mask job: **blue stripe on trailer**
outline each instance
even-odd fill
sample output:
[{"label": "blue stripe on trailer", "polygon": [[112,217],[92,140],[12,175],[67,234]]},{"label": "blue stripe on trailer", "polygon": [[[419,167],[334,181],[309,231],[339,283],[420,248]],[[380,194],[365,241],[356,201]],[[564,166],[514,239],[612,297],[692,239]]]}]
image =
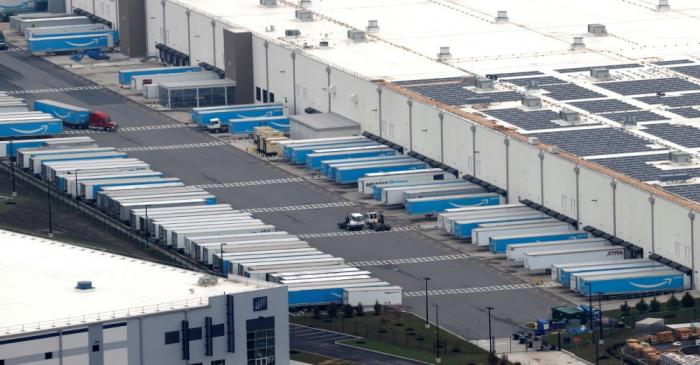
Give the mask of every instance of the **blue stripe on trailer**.
[{"label": "blue stripe on trailer", "polygon": [[493,237],[489,237],[489,252],[496,253],[502,254],[506,252],[508,246],[512,244],[521,244],[543,242],[586,239],[588,238],[588,233],[584,232],[564,232],[566,233],[543,234],[535,234],[526,236],[512,237],[503,237],[505,238]]},{"label": "blue stripe on trailer", "polygon": [[487,195],[477,195],[455,196],[425,198],[407,199],[405,203],[405,212],[410,215],[431,214],[439,213],[451,208],[467,207],[486,206],[497,205],[502,203],[502,197],[496,194],[489,194]]}]

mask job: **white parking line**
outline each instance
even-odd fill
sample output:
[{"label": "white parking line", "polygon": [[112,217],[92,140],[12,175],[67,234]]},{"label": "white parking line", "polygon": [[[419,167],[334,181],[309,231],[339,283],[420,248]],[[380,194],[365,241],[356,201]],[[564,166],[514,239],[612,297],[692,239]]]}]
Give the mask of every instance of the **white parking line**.
[{"label": "white parking line", "polygon": [[371,230],[349,231],[339,231],[320,233],[299,234],[298,237],[303,238],[315,238],[338,237],[360,235],[375,234],[396,232],[417,230],[421,227],[411,226],[402,226],[400,227],[392,227],[390,231],[382,231],[378,232]]},{"label": "white parking line", "polygon": [[[168,129],[188,127],[184,124],[178,124],[173,124],[151,125],[145,126],[123,127],[119,128],[116,132],[133,132],[146,131]],[[106,131],[90,129],[86,129],[84,130],[70,130],[64,131],[64,134],[77,134],[75,135],[102,133]]]},{"label": "white parking line", "polygon": [[[513,290],[531,289],[545,287],[555,287],[561,285],[555,282],[549,281],[539,285],[535,285],[526,283],[518,284],[499,285],[482,287],[474,287],[464,288],[448,289],[430,290],[427,292],[429,296],[440,295],[453,295],[477,293]],[[425,291],[414,291],[412,292],[405,292],[402,294],[406,297],[419,297],[425,295]]]},{"label": "white parking line", "polygon": [[243,211],[253,213],[282,212],[285,211],[293,211],[306,210],[327,208],[342,207],[354,206],[360,203],[349,201],[344,202],[340,202],[324,203],[304,205],[289,206],[271,207],[262,208],[240,209]]},{"label": "white parking line", "polygon": [[102,86],[94,85],[89,86],[70,87],[60,88],[44,89],[22,90],[12,90],[0,91],[0,92],[8,95],[29,94],[59,93],[63,92],[76,91],[95,90],[102,89]]},{"label": "white parking line", "polygon": [[201,148],[218,146],[222,146],[228,143],[218,141],[220,142],[209,142],[199,143],[185,144],[173,145],[151,146],[145,146],[129,147],[119,148],[118,150],[123,152],[144,151],[167,150],[175,150],[197,148]]},{"label": "white parking line", "polygon": [[224,183],[205,184],[197,185],[193,185],[193,186],[205,189],[228,188],[237,187],[256,186],[273,184],[288,183],[300,182],[304,179],[296,177],[298,178],[286,178],[274,179],[251,181],[234,182]]},{"label": "white parking line", "polygon": [[406,264],[419,263],[432,262],[467,259],[470,257],[465,254],[455,254],[453,255],[430,256],[424,257],[419,257],[398,259],[376,260],[365,261],[351,262],[347,263],[348,265],[365,267],[368,266],[378,266],[393,265]]}]

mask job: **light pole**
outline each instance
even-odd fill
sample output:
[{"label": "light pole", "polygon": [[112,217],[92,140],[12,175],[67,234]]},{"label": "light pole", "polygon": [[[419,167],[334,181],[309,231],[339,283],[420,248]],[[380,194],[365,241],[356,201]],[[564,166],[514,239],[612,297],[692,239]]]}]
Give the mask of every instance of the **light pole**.
[{"label": "light pole", "polygon": [[15,174],[15,169],[16,153],[14,152],[13,139],[12,137],[9,142],[10,164],[11,164],[12,184],[12,198],[17,197],[16,185]]},{"label": "light pole", "polygon": [[48,210],[49,230],[49,235],[48,233],[49,238],[53,238],[52,216],[52,214],[51,195],[50,186],[48,181],[47,179],[46,186],[47,190]]},{"label": "light pole", "polygon": [[223,241],[220,245],[220,259],[219,263],[221,271],[222,276],[224,277],[226,276],[225,274],[223,262]]},{"label": "light pole", "polygon": [[601,298],[603,293],[599,292],[598,293],[598,298],[599,318],[599,340],[602,341],[603,339],[603,335],[602,316],[602,311],[603,313],[602,306],[602,300]]},{"label": "light pole", "polygon": [[149,234],[149,230],[148,211],[148,205],[146,205],[144,206],[145,210],[145,232],[146,240],[148,243]]},{"label": "light pole", "polygon": [[428,281],[432,279],[429,277],[424,277],[425,283],[425,306],[426,310],[425,321],[425,329],[430,328],[429,319],[429,312],[428,291]]},{"label": "light pole", "polygon": [[436,346],[435,344],[436,352],[436,361],[435,359],[436,364],[440,364],[441,363],[440,350],[439,319],[439,308],[437,303],[433,306],[435,307],[436,319]]},{"label": "light pole", "polygon": [[486,308],[488,312],[488,321],[489,341],[489,352],[494,352],[493,346],[492,335],[491,315],[491,312],[494,308],[490,306],[486,307]]}]

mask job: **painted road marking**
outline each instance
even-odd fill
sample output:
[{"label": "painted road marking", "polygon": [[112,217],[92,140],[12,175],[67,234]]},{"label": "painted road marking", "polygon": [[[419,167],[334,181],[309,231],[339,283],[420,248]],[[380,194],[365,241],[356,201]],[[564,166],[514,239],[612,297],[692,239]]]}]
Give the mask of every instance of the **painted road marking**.
[{"label": "painted road marking", "polygon": [[322,203],[317,204],[301,205],[292,206],[270,207],[262,208],[240,209],[243,211],[253,213],[261,213],[276,212],[293,211],[306,210],[327,208],[342,207],[346,207],[359,205],[359,203],[350,201],[346,201],[342,202]]},{"label": "painted road marking", "polygon": [[120,148],[117,150],[125,152],[144,151],[167,150],[175,150],[196,148],[200,148],[220,146],[227,145],[227,143],[218,141],[219,142],[210,142],[198,143],[186,144],[172,145],[150,146],[146,146],[128,147]]},{"label": "painted road marking", "polygon": [[256,186],[274,184],[300,182],[304,179],[296,177],[298,178],[286,178],[263,180],[222,183],[207,184],[193,185],[192,186],[205,189],[227,188],[236,187]]},{"label": "painted road marking", "polygon": [[[480,287],[449,289],[429,290],[427,294],[431,296],[438,295],[453,295],[477,293],[511,290],[516,290],[531,289],[545,287],[556,287],[561,285],[555,282],[549,281],[539,285],[535,285],[526,283],[518,284],[500,285]],[[419,297],[425,295],[425,291],[414,291],[412,292],[405,292],[402,294],[406,297]]]},{"label": "painted road marking", "polygon": [[406,264],[419,263],[432,262],[467,259],[470,257],[466,254],[455,254],[453,255],[429,256],[423,257],[419,257],[398,259],[376,260],[353,262],[347,263],[348,265],[355,266],[360,266],[364,267],[369,266],[378,266],[393,265]]},{"label": "painted road marking", "polygon": [[[119,128],[116,132],[131,132],[146,131],[155,130],[170,129],[188,127],[184,124],[179,123],[177,124],[173,124],[151,125],[145,126],[123,127]],[[104,133],[105,131],[93,129],[87,129],[83,130],[70,130],[64,131],[64,134],[87,134]]]},{"label": "painted road marking", "polygon": [[68,87],[62,88],[43,89],[23,90],[10,90],[0,91],[0,92],[8,95],[29,94],[57,93],[73,91],[98,90],[104,88],[101,86],[93,85],[91,86]]},{"label": "painted road marking", "polygon": [[23,49],[18,47],[10,47],[6,50],[4,50],[0,51],[1,52],[19,52],[23,51]]},{"label": "painted road marking", "polygon": [[403,226],[399,227],[392,227],[391,231],[384,231],[378,232],[371,230],[349,231],[337,231],[333,232],[317,233],[302,234],[296,235],[300,238],[319,238],[336,237],[351,236],[360,235],[375,234],[397,232],[418,230],[421,227],[413,226]]}]

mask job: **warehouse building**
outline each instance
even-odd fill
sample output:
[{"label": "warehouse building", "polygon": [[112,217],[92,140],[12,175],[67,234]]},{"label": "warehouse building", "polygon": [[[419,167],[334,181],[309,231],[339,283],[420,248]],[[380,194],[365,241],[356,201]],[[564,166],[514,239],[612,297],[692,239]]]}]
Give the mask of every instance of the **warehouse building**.
[{"label": "warehouse building", "polygon": [[700,117],[700,64],[696,58],[700,45],[686,40],[700,37],[698,10],[691,0],[610,2],[605,0],[575,1],[547,0],[534,3],[511,0],[485,2],[474,0],[405,2],[401,1],[311,1],[243,0],[232,3],[221,0],[94,0],[67,0],[66,9],[80,8],[114,22],[122,31],[122,52],[134,56],[157,55],[164,46],[186,55],[191,65],[201,63],[224,70],[226,77],[236,82],[236,103],[283,101],[291,114],[302,114],[309,108],[322,112],[331,112],[360,123],[363,133],[402,146],[406,153],[458,171],[460,176],[482,181],[508,191],[508,202],[527,201],[552,209],[639,255],[658,260],[697,276],[700,251],[694,248],[700,226],[695,217],[700,197],[697,152],[700,142],[696,118]]},{"label": "warehouse building", "polygon": [[6,231],[0,231],[0,244],[5,252],[0,258],[3,298],[0,302],[0,363],[7,365],[31,363],[36,364],[121,364],[202,364],[213,365],[236,364],[289,364],[289,334],[286,288],[274,284],[244,279],[222,279],[155,263]]}]

